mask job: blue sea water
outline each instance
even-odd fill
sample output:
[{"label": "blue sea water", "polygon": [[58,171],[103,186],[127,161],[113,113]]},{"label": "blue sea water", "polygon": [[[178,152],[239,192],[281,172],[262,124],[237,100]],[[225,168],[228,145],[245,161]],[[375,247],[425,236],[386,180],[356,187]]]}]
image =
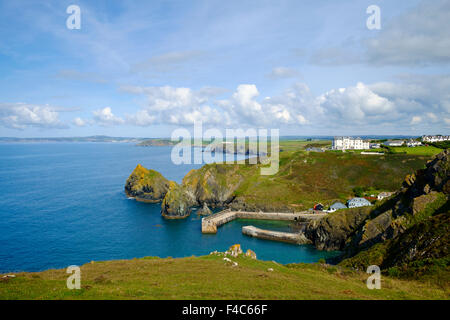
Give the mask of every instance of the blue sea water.
[{"label": "blue sea water", "polygon": [[240,243],[244,250],[251,249],[257,253],[259,259],[277,261],[281,263],[302,262],[314,262],[331,254],[319,251],[310,246],[302,246],[255,239],[242,235],[241,226],[251,224],[262,228],[282,230],[290,227],[282,222],[247,221],[237,220],[220,227],[216,235],[202,235],[201,230],[201,220],[194,214],[184,220],[164,220],[160,214],[160,204],[147,204],[128,199],[124,193],[124,185],[127,178],[138,163],[161,172],[166,178],[180,182],[188,171],[201,165],[174,165],[170,159],[171,147],[138,147],[132,144],[120,143],[37,143],[33,144],[0,144],[0,272],[25,271],[38,271],[51,268],[62,268],[72,265],[79,265],[92,261],[120,259],[149,256],[178,257],[209,254],[213,250],[224,251],[234,243]]}]

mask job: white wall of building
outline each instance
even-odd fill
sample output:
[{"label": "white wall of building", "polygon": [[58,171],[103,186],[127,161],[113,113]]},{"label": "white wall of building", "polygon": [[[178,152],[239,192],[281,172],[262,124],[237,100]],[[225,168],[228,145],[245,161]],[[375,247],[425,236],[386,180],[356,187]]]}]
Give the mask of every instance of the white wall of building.
[{"label": "white wall of building", "polygon": [[335,137],[332,145],[332,149],[337,150],[344,150],[349,149],[358,150],[369,149],[370,145],[368,141],[364,141],[364,140],[360,138],[344,137]]}]

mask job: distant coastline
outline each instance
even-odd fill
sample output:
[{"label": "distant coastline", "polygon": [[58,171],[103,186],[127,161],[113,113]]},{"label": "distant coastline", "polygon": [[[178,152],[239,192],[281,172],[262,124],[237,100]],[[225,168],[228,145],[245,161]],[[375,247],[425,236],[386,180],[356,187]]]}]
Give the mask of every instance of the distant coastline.
[{"label": "distant coastline", "polygon": [[[38,143],[61,142],[95,142],[118,143],[135,143],[140,146],[169,146],[177,144],[168,137],[162,138],[149,138],[127,137],[114,137],[102,135],[93,135],[95,136],[77,137],[30,137],[26,138],[16,137],[0,137],[0,143]],[[364,139],[398,139],[417,138],[420,136],[394,135],[357,135]],[[309,140],[307,139],[316,140],[332,140],[334,136],[281,136],[279,140]]]}]

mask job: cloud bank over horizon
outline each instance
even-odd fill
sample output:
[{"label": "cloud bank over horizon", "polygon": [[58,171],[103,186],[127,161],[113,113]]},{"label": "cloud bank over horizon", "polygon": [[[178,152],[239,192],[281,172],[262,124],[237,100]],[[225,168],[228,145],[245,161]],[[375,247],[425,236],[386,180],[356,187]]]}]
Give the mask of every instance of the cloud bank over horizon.
[{"label": "cloud bank over horizon", "polygon": [[397,4],[381,0],[382,28],[378,31],[369,31],[365,26],[367,2],[347,1],[340,5],[330,1],[319,4],[302,4],[289,0],[276,7],[268,2],[255,9],[245,1],[240,8],[237,2],[221,3],[196,0],[191,5],[157,2],[145,5],[134,1],[118,6],[109,6],[106,2],[92,3],[80,1],[83,22],[81,30],[68,30],[59,23],[67,18],[64,5],[55,1],[13,3],[0,3],[0,22],[10,25],[7,31],[1,28],[0,65],[5,71],[0,78],[0,135],[84,135],[113,133],[124,136],[169,136],[174,127],[190,127],[199,120],[206,126],[221,129],[243,127],[281,128],[281,134],[315,135],[364,134],[450,134],[450,29],[446,26],[450,18],[450,0],[401,2]]}]

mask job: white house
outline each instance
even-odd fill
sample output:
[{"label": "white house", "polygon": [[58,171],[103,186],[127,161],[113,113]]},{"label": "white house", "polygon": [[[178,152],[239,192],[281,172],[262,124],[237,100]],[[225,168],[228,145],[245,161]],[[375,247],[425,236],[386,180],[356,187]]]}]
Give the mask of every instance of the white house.
[{"label": "white house", "polygon": [[335,150],[344,150],[348,149],[359,150],[369,149],[370,145],[368,141],[364,141],[364,140],[360,138],[346,137],[335,137],[332,144],[332,149]]},{"label": "white house", "polygon": [[339,210],[348,208],[342,203],[340,202],[335,202],[335,203],[331,205],[329,209],[328,208],[327,212],[331,213],[336,211]]},{"label": "white house", "polygon": [[404,141],[402,140],[392,140],[390,141],[384,142],[383,144],[387,146],[394,147],[399,147],[403,145]]},{"label": "white house", "polygon": [[422,137],[422,141],[425,142],[437,142],[448,141],[450,140],[450,136],[434,135],[425,135],[423,136]]},{"label": "white house", "polygon": [[414,147],[422,145],[423,144],[419,141],[415,141],[417,140],[409,139],[411,140],[408,140],[406,144],[407,144],[408,147]]},{"label": "white house", "polygon": [[361,207],[367,206],[371,206],[372,205],[368,200],[364,198],[359,198],[357,197],[347,201],[347,204],[348,208]]},{"label": "white house", "polygon": [[392,192],[382,192],[378,194],[377,198],[378,200],[382,200],[386,198],[391,196],[394,193]]}]

